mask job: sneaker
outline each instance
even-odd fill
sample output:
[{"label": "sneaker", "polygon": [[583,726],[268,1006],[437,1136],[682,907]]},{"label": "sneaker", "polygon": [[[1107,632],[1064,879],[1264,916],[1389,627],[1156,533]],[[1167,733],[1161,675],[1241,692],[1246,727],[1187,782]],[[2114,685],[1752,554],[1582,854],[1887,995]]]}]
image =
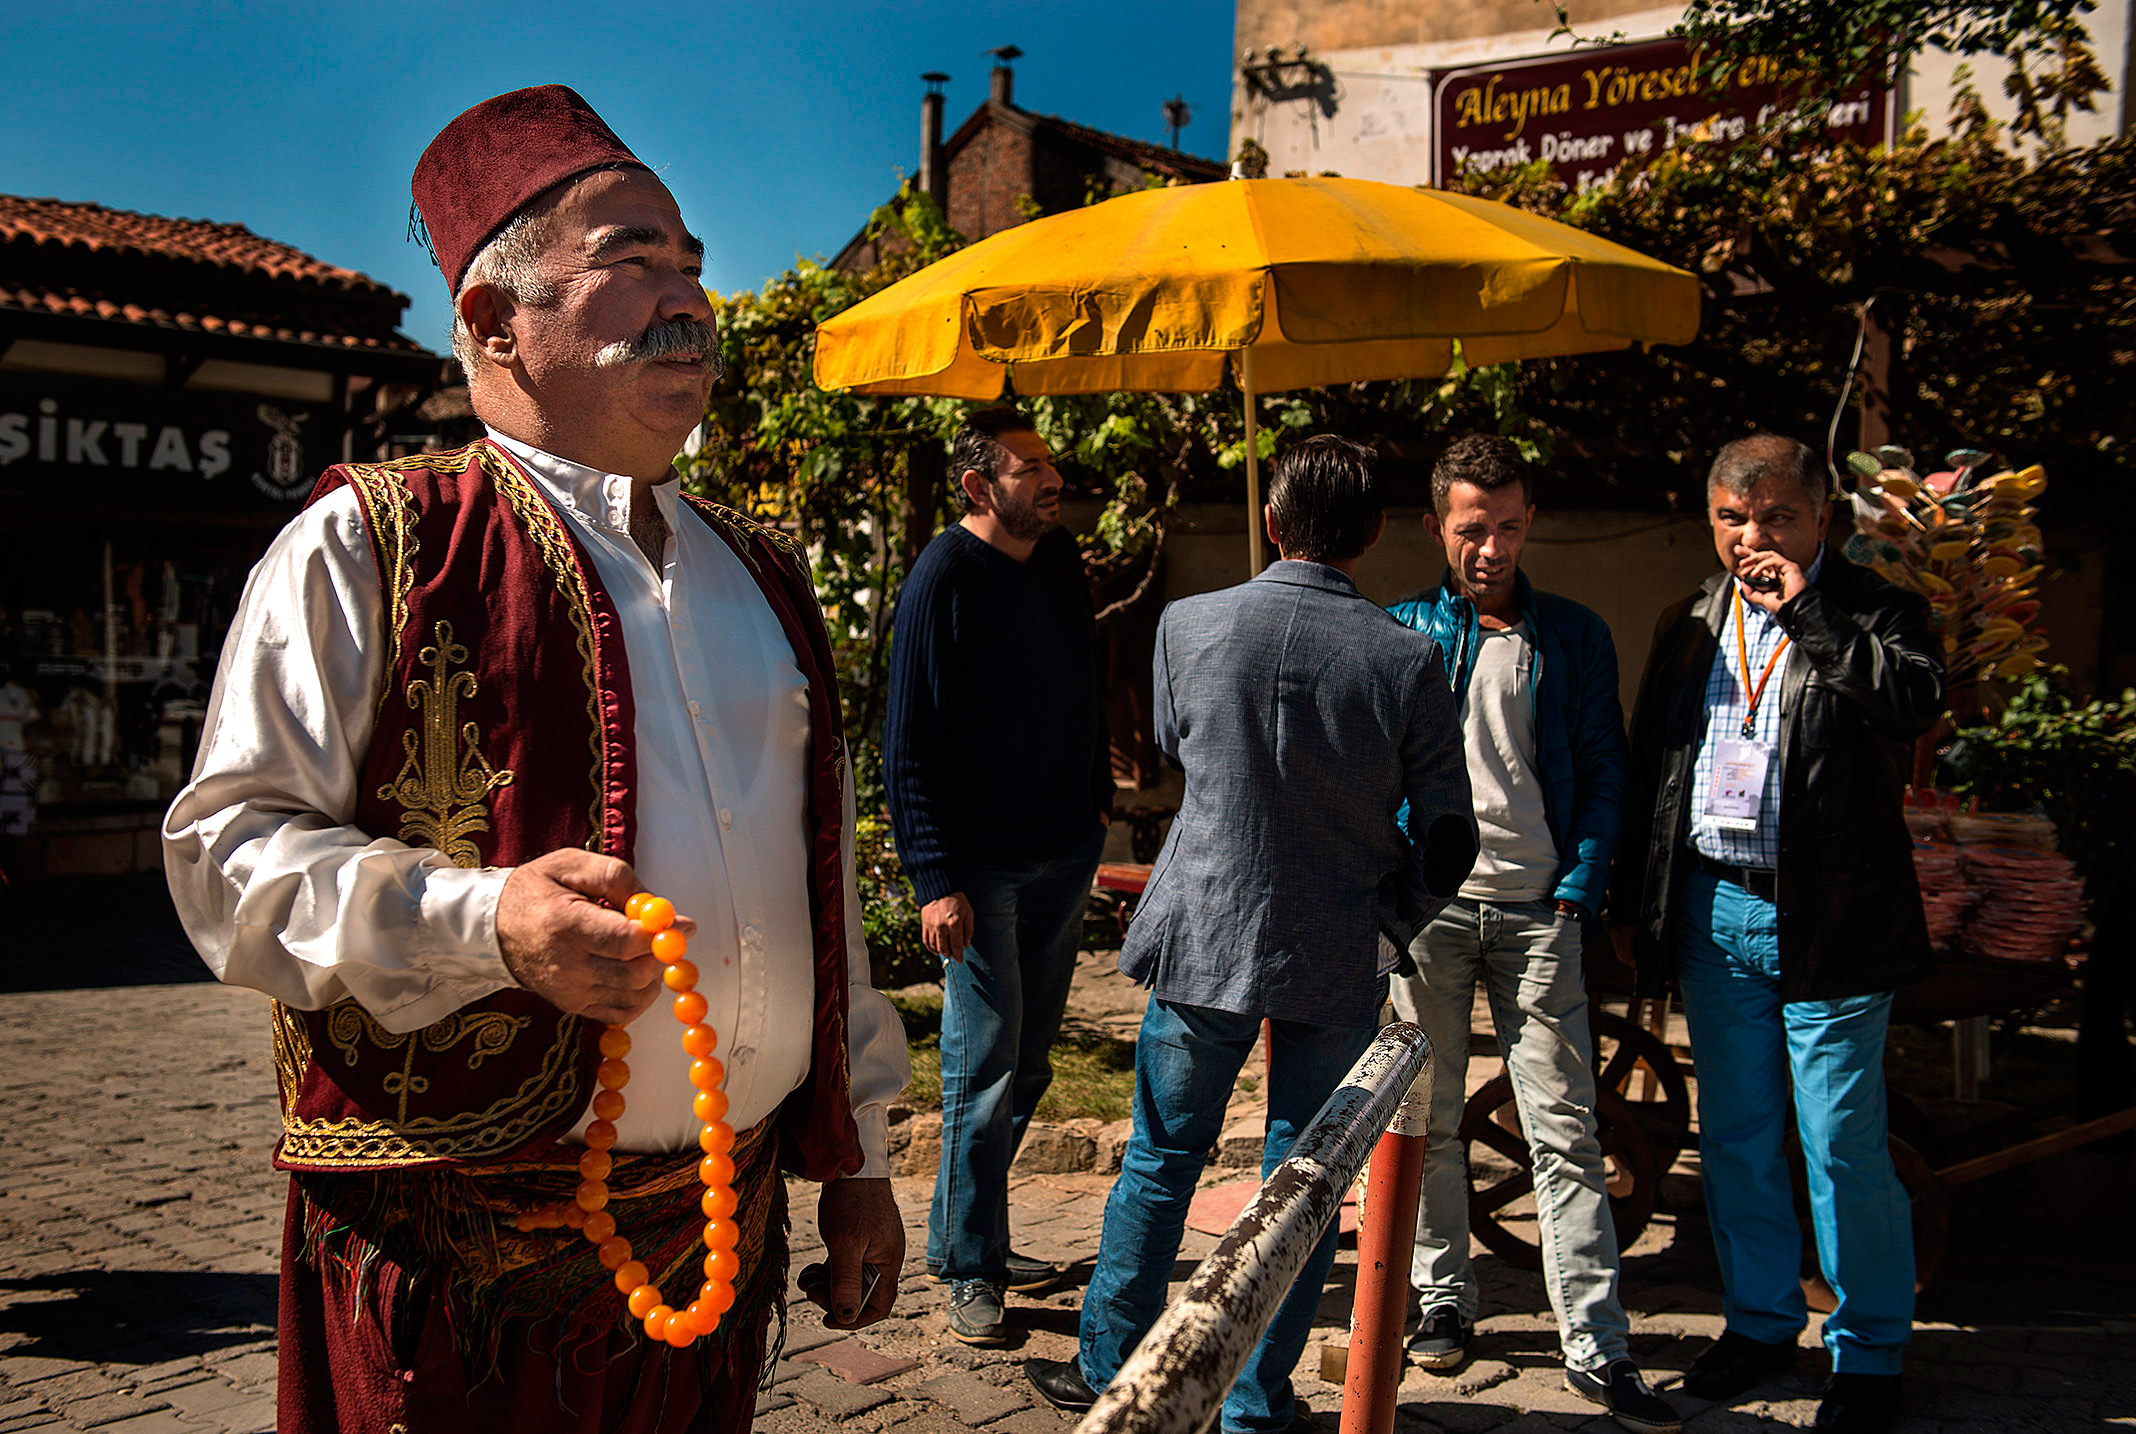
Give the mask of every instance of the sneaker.
[{"label": "sneaker", "polygon": [[1466,1358],[1466,1346],[1472,1330],[1453,1305],[1434,1306],[1424,1314],[1415,1332],[1409,1336],[1405,1346],[1408,1359],[1427,1370],[1447,1370],[1458,1366]]},{"label": "sneaker", "polygon": [[[1066,1270],[1060,1266],[1012,1251],[1007,1259],[1007,1279],[1004,1288],[1009,1292],[1028,1295],[1044,1293],[1059,1285],[1066,1278]],[[926,1268],[926,1278],[932,1282],[943,1283],[946,1279],[941,1266],[930,1262]]]},{"label": "sneaker", "polygon": [[966,1344],[978,1346],[999,1346],[1008,1341],[1003,1288],[984,1280],[956,1281],[951,1287],[948,1320],[949,1329],[953,1336]]},{"label": "sneaker", "polygon": [[1613,1420],[1621,1427],[1639,1434],[1678,1434],[1682,1420],[1674,1408],[1650,1389],[1632,1359],[1616,1359],[1598,1371],[1565,1370],[1565,1388],[1608,1410]]}]

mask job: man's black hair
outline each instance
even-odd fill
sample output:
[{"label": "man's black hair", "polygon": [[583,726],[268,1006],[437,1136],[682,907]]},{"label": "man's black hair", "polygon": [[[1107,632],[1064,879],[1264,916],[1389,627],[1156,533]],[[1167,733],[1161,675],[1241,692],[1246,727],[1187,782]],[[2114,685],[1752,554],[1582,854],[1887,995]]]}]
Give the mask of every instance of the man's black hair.
[{"label": "man's black hair", "polygon": [[1799,440],[1762,432],[1725,444],[1717,454],[1708,474],[1707,494],[1717,487],[1737,496],[1745,496],[1766,479],[1775,478],[1796,482],[1812,504],[1812,511],[1823,507],[1829,499],[1827,477],[1816,454]]},{"label": "man's black hair", "polygon": [[960,507],[967,512],[972,511],[972,501],[960,482],[964,473],[971,470],[990,482],[998,473],[1005,451],[999,441],[1001,435],[1017,432],[1036,432],[1035,424],[1030,415],[1011,405],[999,405],[977,410],[967,415],[964,423],[953,439],[949,469],[952,490]]},{"label": "man's black hair", "polygon": [[1499,490],[1518,482],[1527,505],[1534,502],[1532,475],[1516,444],[1499,435],[1468,433],[1456,437],[1437,461],[1431,474],[1431,494],[1435,512],[1442,517],[1449,511],[1451,487],[1457,483],[1466,483],[1486,492]]},{"label": "man's black hair", "polygon": [[1340,563],[1358,558],[1376,537],[1384,514],[1384,499],[1374,471],[1374,454],[1366,446],[1331,434],[1308,437],[1288,450],[1276,463],[1267,500],[1278,545],[1285,557]]}]

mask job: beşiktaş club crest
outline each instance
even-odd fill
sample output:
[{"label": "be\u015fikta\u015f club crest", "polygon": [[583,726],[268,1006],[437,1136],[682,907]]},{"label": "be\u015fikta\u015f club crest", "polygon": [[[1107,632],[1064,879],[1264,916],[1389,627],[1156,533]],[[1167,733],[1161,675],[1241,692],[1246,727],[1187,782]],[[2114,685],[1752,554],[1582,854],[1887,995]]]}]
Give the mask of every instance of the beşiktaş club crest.
[{"label": "be\u015fikta\u015f club crest", "polygon": [[312,485],[305,467],[301,428],[310,416],[308,412],[292,416],[271,405],[262,403],[256,408],[257,417],[271,432],[266,449],[265,469],[250,475],[254,486],[272,498],[291,501],[304,497]]}]

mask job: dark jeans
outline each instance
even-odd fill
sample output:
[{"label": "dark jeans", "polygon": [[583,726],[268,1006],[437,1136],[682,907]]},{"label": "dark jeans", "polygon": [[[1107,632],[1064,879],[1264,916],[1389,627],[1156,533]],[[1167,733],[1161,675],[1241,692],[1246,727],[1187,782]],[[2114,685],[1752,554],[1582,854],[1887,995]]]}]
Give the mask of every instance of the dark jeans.
[{"label": "dark jeans", "polygon": [[945,963],[942,1039],[942,1152],[929,1220],[927,1265],[948,1279],[1006,1282],[1009,1248],[1008,1171],[1033,1114],[1053,1076],[1049,1052],[1059,1030],[1071,985],[1083,916],[1105,835],[1101,825],[1079,846],[1060,860],[1023,866],[974,869],[966,875],[964,893],[973,908],[975,931],[962,959]]},{"label": "dark jeans", "polygon": [[[1080,1368],[1092,1388],[1103,1389],[1162,1312],[1196,1183],[1219,1136],[1229,1096],[1260,1031],[1261,1018],[1153,999],[1148,1002],[1137,1044],[1132,1134],[1106,1208],[1096,1271],[1086,1292],[1080,1320]],[[1291,1376],[1306,1341],[1336,1252],[1340,1221],[1334,1221],[1315,1248],[1224,1401],[1220,1427],[1235,1434],[1273,1434],[1288,1429],[1295,1415]],[[1282,1159],[1377,1034],[1374,1027],[1335,1027],[1274,1020],[1263,1179]]]}]

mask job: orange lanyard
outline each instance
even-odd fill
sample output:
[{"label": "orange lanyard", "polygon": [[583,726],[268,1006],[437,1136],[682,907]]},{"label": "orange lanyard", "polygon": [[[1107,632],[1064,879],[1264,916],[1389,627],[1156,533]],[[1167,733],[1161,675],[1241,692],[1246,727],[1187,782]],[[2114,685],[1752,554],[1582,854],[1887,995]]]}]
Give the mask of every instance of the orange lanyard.
[{"label": "orange lanyard", "polygon": [[1755,686],[1751,683],[1744,614],[1744,603],[1740,590],[1730,583],[1735,606],[1735,623],[1742,677],[1742,688],[1747,698],[1747,706],[1741,729],[1742,739],[1753,740],[1756,715],[1765,690],[1779,661],[1791,640],[1785,634],[1769,658]]}]

